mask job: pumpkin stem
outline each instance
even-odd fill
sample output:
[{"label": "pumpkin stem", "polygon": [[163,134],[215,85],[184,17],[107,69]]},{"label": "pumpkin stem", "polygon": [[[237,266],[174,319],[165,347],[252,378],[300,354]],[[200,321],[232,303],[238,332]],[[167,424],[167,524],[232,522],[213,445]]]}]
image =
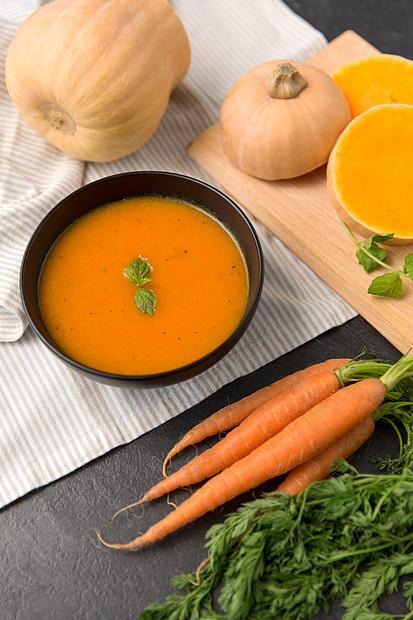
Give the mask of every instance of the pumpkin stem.
[{"label": "pumpkin stem", "polygon": [[54,104],[42,104],[41,110],[44,115],[49,122],[52,128],[66,134],[73,134],[76,128],[76,124],[72,118],[62,109],[58,106]]},{"label": "pumpkin stem", "polygon": [[269,95],[274,98],[279,98],[286,99],[296,97],[307,85],[307,83],[296,67],[287,62],[278,64],[274,70],[266,77],[266,90]]}]

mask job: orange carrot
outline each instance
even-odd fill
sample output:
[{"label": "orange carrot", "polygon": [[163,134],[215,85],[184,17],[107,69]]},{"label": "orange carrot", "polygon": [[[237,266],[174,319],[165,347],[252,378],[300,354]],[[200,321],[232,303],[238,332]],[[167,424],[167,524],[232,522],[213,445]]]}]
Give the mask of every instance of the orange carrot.
[{"label": "orange carrot", "polygon": [[135,550],[157,541],[237,496],[254,488],[269,479],[283,474],[316,456],[373,413],[383,400],[386,393],[386,385],[379,379],[368,378],[340,389],[295,420],[277,434],[249,454],[209,480],[171,513],[147,530],[144,534],[125,544],[108,543],[103,540],[98,531],[98,538],[106,545],[113,548]]},{"label": "orange carrot", "polygon": [[375,428],[375,424],[372,417],[368,417],[341,437],[340,439],[325,450],[309,460],[290,471],[283,481],[277,488],[277,492],[282,492],[288,495],[296,495],[313,483],[327,478],[331,472],[331,468],[335,461],[342,459],[346,459],[356,452],[367,440],[372,434]]},{"label": "orange carrot", "polygon": [[162,480],[148,491],[138,503],[153,500],[177,488],[197,483],[218,473],[262,444],[299,416],[340,388],[340,381],[333,372],[316,374],[294,385],[290,389],[271,399],[253,412],[237,427],[230,431],[228,435],[211,448],[198,455],[170,476]]},{"label": "orange carrot", "polygon": [[[284,493],[291,496],[295,495],[307,488],[311,484],[325,479],[329,476],[333,463],[340,459],[346,459],[356,452],[372,434],[375,428],[375,424],[372,417],[368,417],[355,427],[349,431],[341,438],[331,446],[319,454],[308,461],[290,471],[281,484],[277,487],[276,491]],[[202,569],[210,560],[209,556],[201,562],[196,571],[197,578]],[[258,514],[262,514],[261,510]]]},{"label": "orange carrot", "polygon": [[238,425],[256,409],[272,398],[278,395],[296,383],[311,376],[324,372],[331,372],[349,362],[351,360],[339,358],[340,359],[330,359],[295,372],[241,399],[222,408],[195,426],[183,436],[183,438],[174,445],[165,458],[163,469],[165,475],[167,461],[190,445],[194,445],[206,438],[233,428]]},{"label": "orange carrot", "polygon": [[[291,470],[276,490],[291,496],[296,495],[305,489],[311,484],[326,479],[330,474],[332,465],[340,459],[346,459],[355,453],[367,440],[372,434],[375,428],[375,424],[372,417],[368,417],[325,450],[308,461]],[[198,575],[210,558],[207,558],[200,563],[197,569],[196,574]],[[258,514],[262,514],[261,510]]]}]

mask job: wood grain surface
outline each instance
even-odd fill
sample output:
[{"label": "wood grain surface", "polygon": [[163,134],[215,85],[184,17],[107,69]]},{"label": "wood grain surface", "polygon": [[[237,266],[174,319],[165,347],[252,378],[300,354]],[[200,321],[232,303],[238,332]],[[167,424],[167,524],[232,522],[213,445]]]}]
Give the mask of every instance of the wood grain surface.
[{"label": "wood grain surface", "polygon": [[[193,140],[188,147],[188,155],[207,172],[247,211],[261,222],[399,350],[404,354],[413,344],[413,284],[406,280],[402,296],[396,299],[377,297],[366,293],[372,277],[386,270],[376,270],[370,275],[365,273],[355,257],[356,247],[347,236],[330,203],[327,192],[324,166],[309,174],[293,179],[278,181],[265,181],[254,178],[242,172],[229,162],[222,150],[219,125],[215,124]],[[381,53],[353,31],[346,31],[307,61],[329,72],[348,61],[360,57]],[[413,244],[390,247],[388,264],[401,270],[405,254],[413,251]]]}]

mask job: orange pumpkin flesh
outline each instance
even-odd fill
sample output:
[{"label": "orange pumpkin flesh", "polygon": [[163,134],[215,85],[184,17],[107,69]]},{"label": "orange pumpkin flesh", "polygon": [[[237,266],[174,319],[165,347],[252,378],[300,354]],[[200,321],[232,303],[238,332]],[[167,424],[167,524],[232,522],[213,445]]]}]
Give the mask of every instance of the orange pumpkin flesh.
[{"label": "orange pumpkin flesh", "polygon": [[371,108],[354,119],[341,134],[330,156],[327,168],[327,188],[332,203],[340,216],[351,229],[366,237],[376,233],[395,233],[390,243],[405,244],[413,242],[413,213],[411,187],[413,164],[413,106],[401,104],[383,104]]},{"label": "orange pumpkin flesh", "polygon": [[332,77],[342,90],[350,105],[352,118],[365,111],[374,105],[393,103],[413,104],[413,61],[396,55],[386,54],[379,54],[374,56],[360,58],[345,64],[332,73]]},{"label": "orange pumpkin flesh", "polygon": [[[220,125],[224,152],[234,165],[250,175],[263,179],[272,180],[295,177],[309,172],[325,163],[337,137],[350,120],[349,105],[339,88],[328,74],[309,64],[283,60],[265,62],[251,69],[234,84],[225,97],[220,110]],[[280,88],[282,95],[270,94],[267,88],[271,81],[271,74],[284,64],[297,69],[304,81],[291,96],[285,96],[284,88]]]},{"label": "orange pumpkin flesh", "polygon": [[10,46],[6,60],[6,84],[13,102],[25,121],[57,148],[79,159],[95,161],[109,161],[127,155],[142,146],[156,130],[166,109],[170,93],[186,74],[190,64],[190,47],[184,27],[167,0],[55,0],[38,9],[22,24]]}]

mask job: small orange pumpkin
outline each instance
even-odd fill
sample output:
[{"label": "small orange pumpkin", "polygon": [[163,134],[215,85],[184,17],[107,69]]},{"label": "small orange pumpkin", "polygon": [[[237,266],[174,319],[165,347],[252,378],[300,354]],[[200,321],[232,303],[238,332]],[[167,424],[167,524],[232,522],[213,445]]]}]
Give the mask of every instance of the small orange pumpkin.
[{"label": "small orange pumpkin", "polygon": [[224,152],[233,164],[248,174],[263,179],[272,180],[290,178],[305,174],[325,163],[338,136],[351,119],[349,105],[339,87],[327,73],[309,64],[283,60],[265,62],[251,69],[234,84],[225,97],[220,110],[220,125]]}]

